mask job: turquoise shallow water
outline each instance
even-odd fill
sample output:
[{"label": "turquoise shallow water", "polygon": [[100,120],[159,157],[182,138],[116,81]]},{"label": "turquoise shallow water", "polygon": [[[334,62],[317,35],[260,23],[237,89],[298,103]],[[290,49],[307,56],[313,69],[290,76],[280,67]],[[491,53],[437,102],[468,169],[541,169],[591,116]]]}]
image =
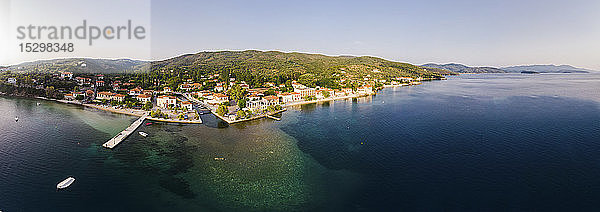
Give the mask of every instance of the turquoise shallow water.
[{"label": "turquoise shallow water", "polygon": [[[204,125],[153,124],[139,129],[150,134],[146,139],[134,134],[114,150],[102,149],[100,145],[129,124],[134,118],[80,107],[49,102],[36,106],[36,100],[0,97],[0,180],[0,210],[5,211],[283,211],[385,211],[408,210],[487,210],[495,209],[522,210],[588,209],[600,207],[596,201],[600,194],[600,143],[600,76],[592,74],[543,74],[539,75],[502,74],[498,75],[466,75],[410,87],[384,89],[377,96],[301,106],[285,111],[282,121],[262,120],[228,126],[209,115],[203,117]],[[55,184],[70,175],[78,179],[68,190],[56,192]],[[14,116],[19,116],[19,122],[14,122]]]}]

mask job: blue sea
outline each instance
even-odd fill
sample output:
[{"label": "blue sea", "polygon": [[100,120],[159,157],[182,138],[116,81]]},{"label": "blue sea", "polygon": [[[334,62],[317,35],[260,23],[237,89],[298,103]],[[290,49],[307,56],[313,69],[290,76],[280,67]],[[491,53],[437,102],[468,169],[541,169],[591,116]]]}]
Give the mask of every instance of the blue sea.
[{"label": "blue sea", "polygon": [[[113,150],[101,148],[102,144],[130,124],[136,118],[76,106],[31,99],[0,97],[0,212],[23,211],[494,211],[594,211],[600,208],[600,86],[600,74],[470,74],[451,77],[447,80],[426,82],[418,86],[386,88],[371,97],[333,101],[293,107],[282,114],[282,121],[267,119],[229,125],[210,115],[203,115],[204,125],[188,125],[156,123],[137,129],[148,133],[149,137],[142,137],[135,133]],[[68,189],[57,191],[55,185],[70,175],[77,179]]]}]

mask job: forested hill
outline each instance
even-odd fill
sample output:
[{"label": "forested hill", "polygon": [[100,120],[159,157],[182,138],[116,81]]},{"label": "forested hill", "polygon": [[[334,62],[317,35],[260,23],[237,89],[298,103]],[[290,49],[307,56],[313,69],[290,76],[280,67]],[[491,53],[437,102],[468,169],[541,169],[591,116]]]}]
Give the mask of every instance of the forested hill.
[{"label": "forested hill", "polygon": [[188,54],[165,60],[152,62],[152,69],[150,74],[152,78],[158,78],[167,79],[171,78],[200,79],[204,76],[212,74],[220,74],[224,81],[226,77],[236,78],[256,85],[266,82],[283,83],[289,80],[313,81],[315,85],[327,85],[332,81],[336,81],[342,78],[358,79],[369,78],[389,79],[397,77],[431,77],[435,78],[440,76],[454,73],[446,70],[422,67],[404,63],[390,61],[379,58],[367,56],[358,57],[350,56],[329,56],[317,54],[295,53],[287,53],[275,51],[261,51],[249,50],[245,51],[202,52],[195,54]]},{"label": "forested hill", "polygon": [[127,59],[102,59],[80,58],[66,58],[62,59],[42,60],[31,62],[27,62],[7,67],[3,69],[15,72],[42,73],[54,73],[60,71],[64,71],[76,73],[101,73],[105,74],[116,73],[132,73],[136,70],[141,70],[144,64],[149,64],[149,62]]}]

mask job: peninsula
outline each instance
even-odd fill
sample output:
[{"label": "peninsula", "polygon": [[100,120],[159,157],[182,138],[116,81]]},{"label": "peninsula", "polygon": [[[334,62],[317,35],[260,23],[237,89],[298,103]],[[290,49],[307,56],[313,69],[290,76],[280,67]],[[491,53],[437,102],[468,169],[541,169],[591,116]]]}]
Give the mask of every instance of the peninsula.
[{"label": "peninsula", "polygon": [[231,123],[265,117],[281,112],[288,106],[372,95],[381,88],[391,86],[415,85],[423,81],[445,79],[445,75],[451,75],[456,73],[442,69],[416,66],[406,63],[394,62],[375,57],[331,56],[313,54],[250,50],[246,51],[201,52],[159,61],[147,62],[131,60],[112,60],[76,58],[41,61],[8,67],[4,67],[0,73],[0,92],[9,95],[25,96],[59,100],[66,103],[73,103],[104,110],[138,116],[147,116],[149,120],[189,123],[200,122],[200,114],[210,111],[225,121]]}]

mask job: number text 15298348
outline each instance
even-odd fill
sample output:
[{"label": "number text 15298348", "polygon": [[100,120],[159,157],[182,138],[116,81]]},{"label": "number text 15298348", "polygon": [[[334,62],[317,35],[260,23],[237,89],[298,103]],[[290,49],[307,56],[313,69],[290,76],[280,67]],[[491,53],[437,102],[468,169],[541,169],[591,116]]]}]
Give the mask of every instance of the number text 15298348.
[{"label": "number text 15298348", "polygon": [[74,44],[72,43],[20,43],[19,45],[21,53],[22,52],[73,52],[74,50]]}]

